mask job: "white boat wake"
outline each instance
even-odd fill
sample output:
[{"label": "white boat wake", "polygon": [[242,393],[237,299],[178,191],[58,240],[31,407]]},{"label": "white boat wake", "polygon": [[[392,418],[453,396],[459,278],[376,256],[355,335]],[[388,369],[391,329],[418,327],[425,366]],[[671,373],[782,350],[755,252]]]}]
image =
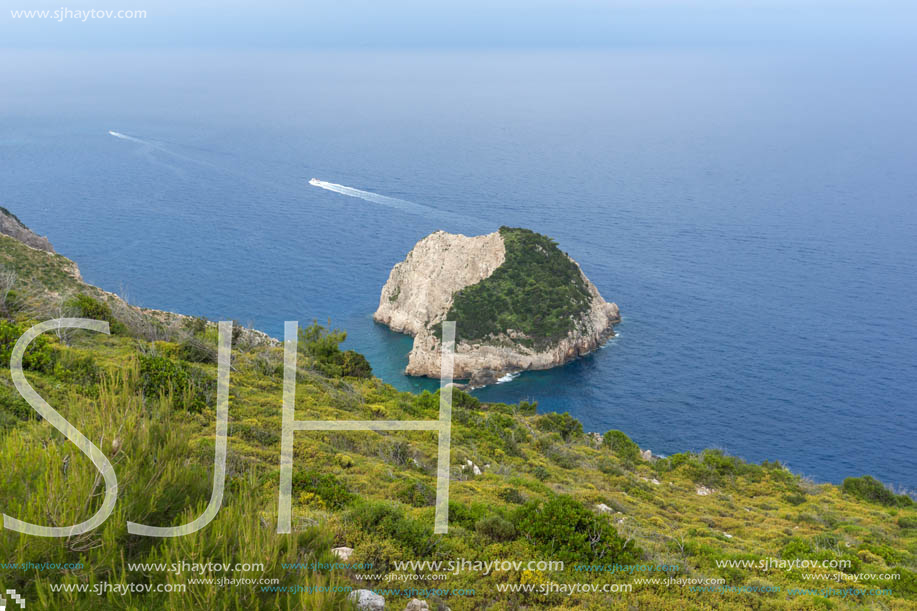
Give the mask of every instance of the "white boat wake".
[{"label": "white boat wake", "polygon": [[[138,149],[145,157],[154,163],[168,168],[181,176],[184,176],[184,170],[162,159],[163,154],[183,161],[206,166],[213,168],[218,169],[215,165],[209,162],[197,159],[171,150],[162,144],[154,141],[149,141],[112,130],[108,130],[108,134],[119,139],[140,145],[144,148]],[[159,153],[158,157],[153,153]]]},{"label": "white boat wake", "polygon": [[323,181],[316,178],[309,179],[309,184],[317,187],[343,195],[360,199],[422,216],[429,216],[433,215],[448,218],[466,223],[470,219],[452,213],[441,211],[432,207],[382,195],[334,183]]},{"label": "white boat wake", "polygon": [[149,144],[147,142],[137,138],[111,130],[109,130],[108,134],[117,138],[137,143],[142,144]]}]

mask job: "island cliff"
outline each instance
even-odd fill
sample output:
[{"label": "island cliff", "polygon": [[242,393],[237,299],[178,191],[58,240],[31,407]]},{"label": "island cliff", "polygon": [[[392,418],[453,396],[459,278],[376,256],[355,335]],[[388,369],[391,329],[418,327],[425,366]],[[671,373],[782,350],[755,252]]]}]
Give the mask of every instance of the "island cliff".
[{"label": "island cliff", "polygon": [[491,384],[503,376],[520,371],[556,367],[594,350],[615,333],[612,326],[621,320],[617,304],[606,302],[575,262],[549,238],[526,229],[503,227],[496,233],[471,237],[438,231],[419,241],[403,261],[394,266],[382,291],[374,320],[415,337],[406,371],[407,375],[438,377],[440,373],[440,324],[445,320],[456,320],[456,346],[453,376],[475,387]]}]

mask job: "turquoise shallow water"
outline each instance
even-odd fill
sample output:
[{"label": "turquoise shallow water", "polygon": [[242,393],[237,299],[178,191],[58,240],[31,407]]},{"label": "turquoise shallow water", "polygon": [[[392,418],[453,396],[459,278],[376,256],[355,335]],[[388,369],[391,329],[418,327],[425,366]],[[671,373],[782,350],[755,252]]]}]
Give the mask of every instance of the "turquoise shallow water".
[{"label": "turquoise shallow water", "polygon": [[[537,399],[542,410],[571,411],[590,430],[620,429],[659,454],[716,446],[754,461],[774,458],[822,481],[869,473],[898,485],[917,488],[914,405],[917,386],[917,213],[915,56],[843,58],[754,52],[608,52],[547,53],[197,53],[162,55],[6,54],[0,69],[0,201],[81,265],[85,279],[143,305],[248,322],[279,337],[284,320],[327,320],[349,331],[348,345],[366,354],[380,377],[404,390],[431,386],[401,374],[411,340],[373,324],[371,317],[389,270],[422,237],[437,228],[477,235],[508,223],[553,236],[624,315],[618,337],[592,356],[548,372],[534,372],[476,393],[485,400]],[[417,205],[358,199],[307,185],[313,177]]]}]

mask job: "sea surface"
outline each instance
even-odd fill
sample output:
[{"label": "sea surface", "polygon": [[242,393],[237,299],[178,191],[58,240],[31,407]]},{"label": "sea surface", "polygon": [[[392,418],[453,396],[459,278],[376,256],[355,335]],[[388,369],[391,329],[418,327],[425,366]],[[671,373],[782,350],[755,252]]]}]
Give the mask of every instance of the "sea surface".
[{"label": "sea surface", "polygon": [[[917,486],[917,55],[695,48],[655,50],[444,52],[32,52],[0,51],[0,202],[78,263],[86,280],[145,306],[249,323],[279,337],[285,320],[328,321],[348,332],[346,345],[367,355],[377,375],[403,390],[436,386],[401,374],[412,340],[374,324],[371,318],[389,271],[422,237],[437,229],[476,235],[505,225],[526,227],[552,236],[624,315],[618,336],[599,352],[556,370],[531,373],[475,393],[489,401],[537,400],[541,411],[570,411],[590,431],[623,430],[643,447],[664,454],[714,447],[753,461],[776,459],[821,482],[868,473],[902,489]],[[312,177],[379,196],[365,199],[308,185]]]}]

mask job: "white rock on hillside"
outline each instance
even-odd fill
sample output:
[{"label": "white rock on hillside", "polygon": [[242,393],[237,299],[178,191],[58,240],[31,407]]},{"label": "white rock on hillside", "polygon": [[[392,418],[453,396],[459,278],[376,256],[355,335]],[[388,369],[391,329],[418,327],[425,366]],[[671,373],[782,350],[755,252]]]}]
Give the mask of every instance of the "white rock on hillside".
[{"label": "white rock on hillside", "polygon": [[385,606],[385,601],[383,597],[369,590],[362,589],[352,591],[347,598],[354,603],[360,611],[382,611]]}]

